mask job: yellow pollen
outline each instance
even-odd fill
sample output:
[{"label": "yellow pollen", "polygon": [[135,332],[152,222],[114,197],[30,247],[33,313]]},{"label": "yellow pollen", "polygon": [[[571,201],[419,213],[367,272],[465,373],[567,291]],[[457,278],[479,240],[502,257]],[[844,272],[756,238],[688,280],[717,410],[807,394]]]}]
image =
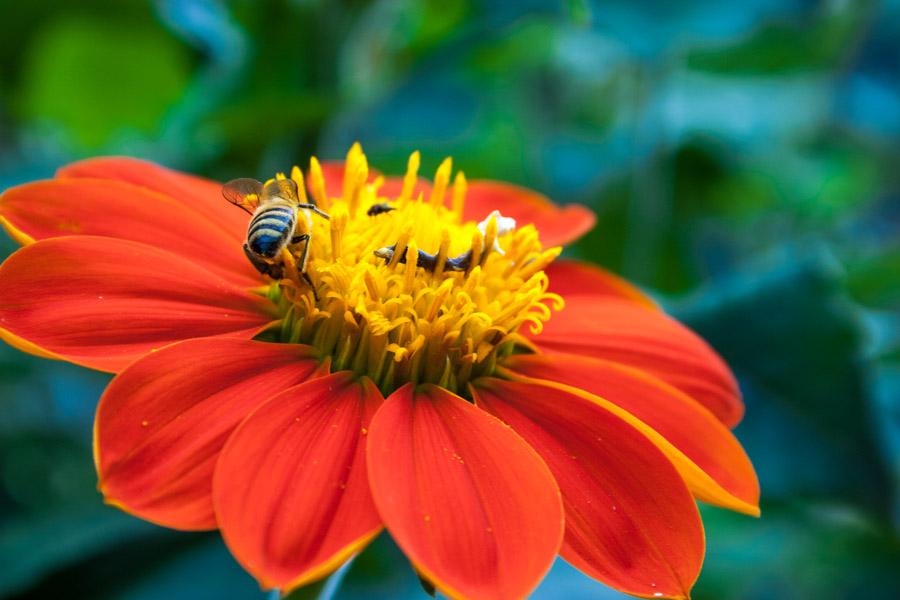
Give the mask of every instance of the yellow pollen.
[{"label": "yellow pollen", "polygon": [[465,199],[465,195],[467,190],[467,182],[464,173],[461,171],[455,176],[452,193],[452,211],[456,214],[458,218],[461,218],[463,213]]},{"label": "yellow pollen", "polygon": [[417,180],[417,176],[420,163],[420,155],[417,150],[410,155],[408,162],[407,171],[403,181],[402,190],[398,202],[403,204],[410,199],[414,190]]},{"label": "yellow pollen", "polygon": [[325,184],[324,176],[319,161],[313,156],[310,161],[310,193],[318,207],[324,210],[328,210],[330,203]]},{"label": "yellow pollen", "polygon": [[308,203],[308,199],[302,172],[297,166],[294,166],[291,171],[291,178],[297,185],[300,203]]},{"label": "yellow pollen", "polygon": [[442,206],[449,182],[452,168],[452,159],[448,157],[442,162],[437,171],[435,178],[429,203],[433,207]]},{"label": "yellow pollen", "polygon": [[562,298],[547,291],[549,280],[544,270],[559,254],[560,248],[543,249],[534,225],[513,227],[510,220],[497,213],[478,215],[482,223],[461,221],[467,184],[462,172],[455,176],[448,200],[452,163],[448,158],[438,168],[430,196],[413,198],[420,161],[418,152],[411,154],[400,195],[388,198],[381,193],[383,178],[369,182],[369,165],[358,143],[347,154],[342,190],[327,190],[320,163],[313,157],[306,177],[296,166],[289,175],[300,187],[302,201],[309,200],[330,214],[330,219],[299,217],[300,233],[311,233],[305,268],[301,263],[304,241],[283,251],[284,279],[270,284],[264,293],[275,302],[281,315],[278,328],[271,332],[277,341],[313,345],[334,371],[348,369],[369,377],[387,394],[407,382],[434,383],[463,394],[470,379],[493,372],[499,357],[530,346],[520,332],[522,326],[538,332],[554,311],[562,308]]}]

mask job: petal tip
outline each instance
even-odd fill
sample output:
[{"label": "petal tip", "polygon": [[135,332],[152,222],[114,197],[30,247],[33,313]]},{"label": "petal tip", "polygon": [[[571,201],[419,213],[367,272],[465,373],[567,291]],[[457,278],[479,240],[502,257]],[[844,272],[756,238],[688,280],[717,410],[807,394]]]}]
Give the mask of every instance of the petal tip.
[{"label": "petal tip", "polygon": [[18,228],[6,217],[0,214],[0,225],[15,242],[22,246],[26,246],[34,243],[35,239]]},{"label": "petal tip", "polygon": [[278,589],[285,595],[299,588],[313,583],[329,576],[369,544],[384,528],[380,525],[338,551],[331,557],[305,571],[286,584],[282,583],[267,583],[261,579],[261,584],[272,589]]},{"label": "petal tip", "polygon": [[0,328],[0,339],[20,351],[42,358],[54,360],[67,360],[61,356],[43,348],[32,342],[24,338],[19,336],[4,328]]}]

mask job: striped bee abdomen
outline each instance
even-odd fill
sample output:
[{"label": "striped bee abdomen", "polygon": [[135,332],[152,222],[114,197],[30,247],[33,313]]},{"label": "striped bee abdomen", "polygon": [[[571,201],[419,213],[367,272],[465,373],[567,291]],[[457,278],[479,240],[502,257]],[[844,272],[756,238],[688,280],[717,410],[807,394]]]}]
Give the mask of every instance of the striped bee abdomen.
[{"label": "striped bee abdomen", "polygon": [[282,205],[260,207],[252,219],[249,225],[247,237],[248,246],[254,253],[267,258],[274,258],[289,239],[294,231],[296,215],[295,209]]}]

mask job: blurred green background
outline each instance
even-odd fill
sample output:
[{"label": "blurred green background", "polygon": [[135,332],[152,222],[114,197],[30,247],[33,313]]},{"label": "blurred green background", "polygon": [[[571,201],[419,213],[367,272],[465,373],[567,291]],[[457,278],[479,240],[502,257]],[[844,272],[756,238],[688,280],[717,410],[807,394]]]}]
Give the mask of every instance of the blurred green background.
[{"label": "blurred green background", "polygon": [[[695,599],[900,598],[900,182],[900,0],[597,1],[555,0],[493,2],[470,0],[238,1],[0,0],[0,189],[51,174],[67,161],[98,154],[131,154],[223,180],[307,164],[309,153],[339,159],[354,140],[361,140],[371,162],[385,172],[400,172],[410,149],[421,149],[426,173],[448,154],[469,176],[510,180],[541,190],[559,202],[584,202],[598,212],[598,228],[566,253],[597,262],[638,282],[708,339],[733,365],[746,396],[747,416],[737,431],[762,479],[763,517],[757,520],[704,507],[709,550]],[[177,533],[151,526],[102,505],[96,491],[90,448],[92,412],[107,376],[27,356],[0,346],[0,598],[266,599],[213,535]],[[416,580],[390,541],[383,537],[326,590],[334,598],[424,598]],[[620,598],[560,562],[535,594],[538,599]],[[0,256],[15,249],[3,236]]]}]

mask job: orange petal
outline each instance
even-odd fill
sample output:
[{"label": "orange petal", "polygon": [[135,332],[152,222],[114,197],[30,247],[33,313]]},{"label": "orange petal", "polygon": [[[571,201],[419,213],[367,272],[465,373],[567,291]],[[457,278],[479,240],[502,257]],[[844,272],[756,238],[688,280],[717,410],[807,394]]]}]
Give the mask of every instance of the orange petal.
[{"label": "orange petal", "polygon": [[169,169],[151,162],[127,157],[96,157],[72,163],[58,170],[56,178],[84,178],[118,180],[159,192],[187,205],[193,209],[203,214],[229,234],[234,241],[240,242],[245,238],[249,215],[226,201],[222,196],[222,184],[217,182]]},{"label": "orange petal", "polygon": [[559,547],[564,524],[558,489],[544,462],[521,438],[495,418],[442,388],[429,385],[416,390],[410,384],[391,395],[373,419],[368,445],[368,464],[373,493],[378,510],[394,539],[421,572],[448,596],[459,598],[500,600],[525,597],[547,572]]},{"label": "orange petal", "polygon": [[325,183],[325,189],[329,197],[338,197],[342,196],[345,167],[344,161],[322,161],[320,165]]},{"label": "orange petal", "polygon": [[351,373],[341,372],[288,389],[265,403],[241,424],[228,441],[217,463],[214,481],[215,512],[226,543],[239,562],[267,588],[291,589],[327,575],[371,540],[382,528],[372,500],[366,470],[364,438],[373,414],[383,399],[369,379],[354,381]]},{"label": "orange petal", "polygon": [[526,188],[503,182],[484,180],[476,180],[468,183],[464,212],[464,220],[481,221],[495,209],[505,216],[514,218],[519,227],[532,223],[539,230],[541,242],[546,246],[563,245],[574,241],[592,229],[596,219],[594,213],[584,206],[576,204],[557,205],[541,194]]},{"label": "orange petal", "polygon": [[234,339],[207,339],[182,341],[147,355],[130,365],[111,382],[100,400],[95,423],[95,459],[100,480],[100,488],[108,502],[146,520],[177,529],[211,529],[217,527],[212,504],[212,479],[215,462],[229,435],[251,411],[273,395],[310,378],[320,366],[309,347]]},{"label": "orange petal", "polygon": [[326,189],[330,196],[340,196],[343,184],[345,167],[344,161],[338,160],[334,161],[321,161],[320,165],[326,185]]},{"label": "orange petal", "polygon": [[520,373],[524,377],[563,383],[594,395],[590,399],[616,414],[642,432],[667,455],[698,499],[727,508],[754,515],[759,515],[759,485],[752,465],[736,438],[712,413],[682,392],[643,371],[607,361],[574,355],[516,355],[506,360],[504,366],[512,371],[509,375],[514,378]]},{"label": "orange petal", "polygon": [[657,309],[657,305],[653,300],[638,288],[626,280],[611,272],[598,266],[575,260],[557,259],[544,270],[549,278],[549,291],[561,295],[565,298],[576,295],[589,295],[628,300],[649,308]]},{"label": "orange petal", "polygon": [[476,403],[514,428],[544,459],[559,484],[566,512],[566,533],[561,555],[579,569],[621,591],[646,597],[687,598],[700,569],[704,553],[704,535],[697,508],[682,479],[663,454],[640,433],[616,415],[597,404],[564,390],[537,384],[485,379],[477,382]]},{"label": "orange petal", "polygon": [[183,339],[222,335],[251,338],[273,318],[267,314],[268,302],[175,254],[137,242],[93,236],[72,236],[44,240],[20,249],[0,265],[0,328],[8,333],[2,337],[13,343],[18,339],[28,343],[18,347],[27,351],[36,347],[77,364],[115,373],[146,352]]},{"label": "orange petal", "polygon": [[705,406],[729,427],[733,427],[742,419],[744,408],[737,383],[727,365],[707,343],[686,327],[660,311],[649,310],[630,301],[584,296],[570,296],[563,311],[555,314],[545,325],[541,334],[532,337],[542,351],[576,354],[615,361],[644,370],[681,390]]},{"label": "orange petal", "polygon": [[0,212],[6,220],[6,227],[14,236],[23,234],[34,240],[79,234],[105,236],[143,242],[181,255],[200,264],[235,283],[249,287],[259,285],[260,279],[241,250],[241,243],[224,231],[212,217],[158,192],[131,184],[108,180],[82,178],[49,180],[31,183],[9,189],[0,196]]}]

